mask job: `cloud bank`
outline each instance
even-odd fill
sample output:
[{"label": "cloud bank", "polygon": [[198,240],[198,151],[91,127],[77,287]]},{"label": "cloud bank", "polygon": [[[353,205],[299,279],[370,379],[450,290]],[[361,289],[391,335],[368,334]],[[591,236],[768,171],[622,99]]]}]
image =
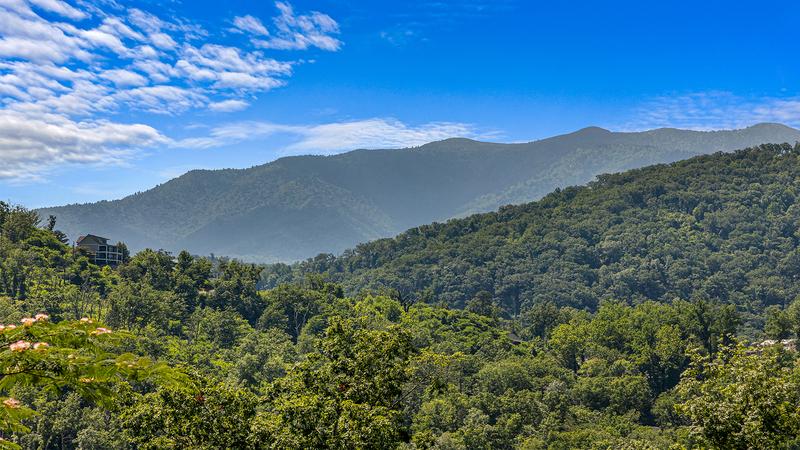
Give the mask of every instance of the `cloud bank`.
[{"label": "cloud bank", "polygon": [[144,148],[169,142],[162,132],[145,124],[116,122],[112,119],[128,113],[175,116],[197,108],[223,114],[247,108],[255,96],[284,85],[291,76],[298,59],[280,59],[267,55],[264,51],[318,49],[335,52],[343,44],[335,37],[339,32],[337,21],[322,13],[297,14],[289,3],[276,2],[276,14],[269,27],[253,16],[234,17],[230,22],[238,33],[248,35],[239,46],[219,44],[211,32],[184,18],[167,18],[136,8],[126,9],[111,2],[48,0],[0,0],[0,179],[27,180],[41,178],[49,169],[66,164],[114,164],[122,162]]},{"label": "cloud bank", "polygon": [[146,125],[136,124],[123,124],[105,121],[86,121],[76,122],[61,116],[53,116],[45,118],[34,118],[12,112],[0,113],[0,153],[3,157],[0,167],[0,178],[8,178],[16,180],[36,180],[43,169],[48,165],[73,164],[109,164],[120,163],[126,160],[135,146],[148,146],[165,143],[167,140],[155,129]]}]

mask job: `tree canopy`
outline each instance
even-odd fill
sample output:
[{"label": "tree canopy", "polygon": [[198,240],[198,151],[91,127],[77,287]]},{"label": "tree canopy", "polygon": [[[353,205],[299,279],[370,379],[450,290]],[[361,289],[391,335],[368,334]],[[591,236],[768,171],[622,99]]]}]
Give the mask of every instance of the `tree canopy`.
[{"label": "tree canopy", "polygon": [[258,266],[233,260],[143,249],[116,268],[100,267],[62,242],[57,217],[43,224],[26,208],[0,205],[0,446],[29,449],[217,449],[352,449],[795,448],[800,441],[797,335],[800,330],[800,309],[794,268],[799,238],[796,198],[800,171],[800,146],[775,145],[601,177],[594,185],[557,191],[539,202],[412,230],[394,239],[366,244],[340,257],[322,256],[295,266]]}]

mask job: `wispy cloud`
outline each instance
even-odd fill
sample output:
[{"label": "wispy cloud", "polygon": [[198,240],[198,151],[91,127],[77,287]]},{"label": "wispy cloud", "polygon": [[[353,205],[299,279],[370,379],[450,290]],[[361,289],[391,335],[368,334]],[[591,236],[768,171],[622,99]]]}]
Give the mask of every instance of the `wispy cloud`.
[{"label": "wispy cloud", "polygon": [[212,148],[275,135],[286,135],[293,141],[284,148],[283,154],[332,154],[355,149],[396,148],[413,147],[433,141],[456,137],[465,137],[477,139],[489,139],[497,136],[497,132],[481,131],[469,124],[448,122],[435,122],[412,126],[394,119],[374,118],[370,119],[310,125],[295,125],[258,121],[252,121],[232,123],[214,128],[205,136],[184,139],[173,143],[177,147],[200,148]]},{"label": "wispy cloud", "polygon": [[256,35],[266,36],[270,34],[267,29],[259,19],[250,15],[235,17],[233,22],[234,27],[231,31],[242,33],[247,32]]},{"label": "wispy cloud", "polygon": [[135,154],[137,149],[170,141],[160,131],[148,125],[114,123],[114,114],[131,111],[163,115],[178,115],[194,109],[208,109],[215,112],[232,112],[248,108],[250,98],[284,85],[292,74],[296,61],[276,59],[267,55],[264,49],[289,48],[301,50],[312,47],[333,51],[339,49],[338,24],[330,17],[321,13],[296,14],[290,4],[278,1],[271,31],[260,19],[249,15],[232,18],[236,30],[253,35],[238,45],[223,45],[214,41],[213,33],[186,19],[172,17],[167,19],[141,9],[125,9],[114,2],[83,0],[72,3],[62,0],[0,0],[0,121],[4,127],[0,145],[0,179],[37,179],[49,168],[64,164],[118,163]]},{"label": "wispy cloud", "polygon": [[743,128],[760,122],[778,122],[793,126],[800,126],[800,97],[748,97],[722,91],[700,92],[661,96],[647,101],[633,110],[633,119],[616,127],[625,130],[642,130],[663,127],[670,127],[699,130],[728,129]]},{"label": "wispy cloud", "polygon": [[342,46],[342,42],[334,36],[339,33],[338,23],[326,14],[314,11],[307,15],[297,15],[291,5],[286,2],[277,2],[276,5],[280,11],[280,15],[273,19],[274,24],[277,31],[273,37],[252,41],[258,46],[262,48],[288,50],[303,50],[314,47],[329,51],[336,51]]},{"label": "wispy cloud", "polygon": [[216,112],[231,112],[238,111],[246,109],[250,104],[244,100],[230,99],[209,104],[209,110]]},{"label": "wispy cloud", "polygon": [[403,23],[382,31],[379,34],[380,38],[394,46],[399,47],[406,45],[411,42],[417,40],[423,41],[428,39],[423,37],[418,23],[410,22],[412,23]]}]

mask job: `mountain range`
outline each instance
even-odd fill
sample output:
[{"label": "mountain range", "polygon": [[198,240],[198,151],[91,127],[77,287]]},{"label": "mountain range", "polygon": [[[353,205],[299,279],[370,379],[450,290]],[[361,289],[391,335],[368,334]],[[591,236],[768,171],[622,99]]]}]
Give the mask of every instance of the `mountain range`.
[{"label": "mountain range", "polygon": [[537,200],[556,188],[587,183],[598,175],[684,159],[701,154],[733,150],[765,143],[800,142],[800,131],[780,124],[758,124],[741,130],[695,131],[662,128],[640,132],[614,132],[595,127],[528,143],[493,143],[454,138],[405,149],[357,150],[332,156],[301,156],[287,157],[246,169],[195,170],[146,191],[117,200],[39,209],[40,216],[57,215],[58,227],[72,239],[90,233],[125,242],[134,251],[147,247],[176,251],[184,248],[198,255],[217,254],[258,262],[296,261],[322,253],[338,253],[361,242],[391,236],[421,224],[495,210],[501,206]]}]

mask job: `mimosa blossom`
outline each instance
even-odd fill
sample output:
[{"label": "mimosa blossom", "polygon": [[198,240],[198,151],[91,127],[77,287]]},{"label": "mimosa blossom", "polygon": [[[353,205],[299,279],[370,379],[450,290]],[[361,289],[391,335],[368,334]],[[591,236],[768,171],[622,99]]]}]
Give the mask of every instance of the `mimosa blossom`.
[{"label": "mimosa blossom", "polygon": [[16,327],[16,325],[12,324],[10,324],[5,326],[5,330],[14,330]]},{"label": "mimosa blossom", "polygon": [[43,349],[49,347],[49,344],[45,342],[38,342],[32,345],[34,350]]},{"label": "mimosa blossom", "polygon": [[81,324],[82,323],[92,323],[92,321],[91,319],[87,317],[84,317],[80,319]]},{"label": "mimosa blossom", "polygon": [[31,343],[23,340],[20,340],[16,342],[11,344],[10,345],[9,347],[12,352],[22,352],[29,349],[31,347]]},{"label": "mimosa blossom", "polygon": [[98,328],[91,332],[91,334],[96,335],[107,334],[112,332],[111,330],[103,327],[98,327]]},{"label": "mimosa blossom", "polygon": [[49,320],[49,315],[41,313],[34,315],[35,320],[40,321],[45,321]]},{"label": "mimosa blossom", "polygon": [[28,327],[33,325],[36,321],[36,319],[34,318],[29,317],[21,319],[21,323],[25,326]]},{"label": "mimosa blossom", "polygon": [[9,398],[2,402],[7,407],[12,409],[16,409],[20,407],[21,403],[20,401],[13,398]]}]

